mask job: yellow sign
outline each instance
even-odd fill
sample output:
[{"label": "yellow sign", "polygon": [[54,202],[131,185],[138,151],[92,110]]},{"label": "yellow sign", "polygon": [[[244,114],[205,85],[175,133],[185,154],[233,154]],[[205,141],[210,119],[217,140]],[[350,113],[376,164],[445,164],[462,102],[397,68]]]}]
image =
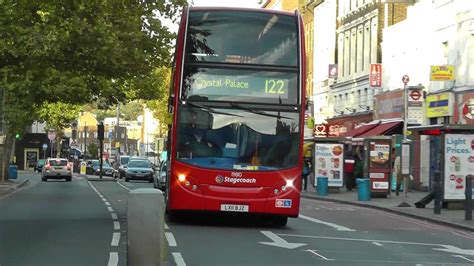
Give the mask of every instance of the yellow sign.
[{"label": "yellow sign", "polygon": [[450,93],[439,93],[441,94],[428,95],[426,98],[426,117],[431,118],[437,117],[452,116],[453,110],[453,106],[450,102],[452,103],[453,99],[452,98],[452,94]]},{"label": "yellow sign", "polygon": [[454,80],[455,78],[454,74],[456,68],[452,65],[442,65],[440,66],[431,66],[430,73],[430,80],[433,81],[441,81]]},{"label": "yellow sign", "polygon": [[116,142],[115,145],[116,148],[120,148],[120,142]]}]

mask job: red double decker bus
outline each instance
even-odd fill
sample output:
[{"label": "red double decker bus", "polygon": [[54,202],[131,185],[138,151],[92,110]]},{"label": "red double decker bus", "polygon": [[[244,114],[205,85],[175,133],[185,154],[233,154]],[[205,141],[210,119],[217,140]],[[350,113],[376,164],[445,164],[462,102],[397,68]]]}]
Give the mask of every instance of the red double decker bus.
[{"label": "red double decker bus", "polygon": [[166,189],[167,212],[187,210],[225,212],[245,212],[269,215],[277,225],[285,226],[289,217],[298,217],[301,185],[303,132],[305,103],[305,70],[303,28],[301,16],[297,13],[255,9],[205,8],[190,7],[184,9],[178,34],[169,104],[169,111],[172,117],[168,145],[169,165]]}]

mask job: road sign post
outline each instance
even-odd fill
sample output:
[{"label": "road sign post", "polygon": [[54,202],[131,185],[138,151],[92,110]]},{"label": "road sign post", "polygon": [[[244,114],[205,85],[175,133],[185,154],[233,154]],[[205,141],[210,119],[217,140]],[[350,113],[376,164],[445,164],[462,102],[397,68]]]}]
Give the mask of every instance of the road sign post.
[{"label": "road sign post", "polygon": [[52,131],[48,131],[48,138],[50,141],[51,157],[52,159],[53,157],[53,142],[56,137],[56,132],[51,130]]}]

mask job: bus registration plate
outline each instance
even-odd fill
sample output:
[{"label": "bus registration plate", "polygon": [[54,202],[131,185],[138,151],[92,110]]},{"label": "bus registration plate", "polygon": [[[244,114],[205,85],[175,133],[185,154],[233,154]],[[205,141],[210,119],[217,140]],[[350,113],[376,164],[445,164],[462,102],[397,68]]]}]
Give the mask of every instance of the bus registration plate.
[{"label": "bus registration plate", "polygon": [[249,212],[249,207],[248,205],[244,205],[226,204],[221,204],[221,211],[238,212]]}]

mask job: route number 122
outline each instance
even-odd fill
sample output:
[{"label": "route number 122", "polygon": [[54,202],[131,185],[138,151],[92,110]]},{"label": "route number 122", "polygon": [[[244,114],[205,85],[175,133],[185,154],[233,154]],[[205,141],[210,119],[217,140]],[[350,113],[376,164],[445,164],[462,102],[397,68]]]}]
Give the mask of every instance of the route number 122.
[{"label": "route number 122", "polygon": [[285,84],[283,80],[275,80],[271,79],[269,80],[265,80],[265,93],[270,94],[285,94],[284,86]]}]

